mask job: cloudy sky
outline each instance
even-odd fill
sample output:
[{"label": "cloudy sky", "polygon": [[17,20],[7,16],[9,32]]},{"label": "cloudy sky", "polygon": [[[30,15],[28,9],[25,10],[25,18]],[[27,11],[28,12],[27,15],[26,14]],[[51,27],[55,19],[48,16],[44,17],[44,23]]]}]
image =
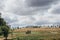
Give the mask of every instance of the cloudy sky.
[{"label": "cloudy sky", "polygon": [[7,23],[14,27],[17,26],[24,26],[37,25],[47,25],[56,24],[60,24],[60,0],[0,0],[0,12],[2,13],[2,17],[6,20]]}]

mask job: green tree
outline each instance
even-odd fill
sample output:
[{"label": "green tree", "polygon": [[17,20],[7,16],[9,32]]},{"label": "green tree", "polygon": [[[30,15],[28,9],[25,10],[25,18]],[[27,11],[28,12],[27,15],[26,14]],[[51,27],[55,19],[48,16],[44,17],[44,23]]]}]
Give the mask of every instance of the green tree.
[{"label": "green tree", "polygon": [[2,29],[1,27],[3,35],[6,39],[7,40],[7,39],[9,32],[9,27],[7,26],[2,26]]},{"label": "green tree", "polygon": [[7,21],[3,21],[5,20],[1,17],[1,12],[0,15],[0,27],[2,31],[3,32],[1,32],[6,39],[7,40],[8,35],[9,33],[9,29],[10,29],[6,22]]},{"label": "green tree", "polygon": [[0,26],[0,37],[2,34],[2,30]]}]

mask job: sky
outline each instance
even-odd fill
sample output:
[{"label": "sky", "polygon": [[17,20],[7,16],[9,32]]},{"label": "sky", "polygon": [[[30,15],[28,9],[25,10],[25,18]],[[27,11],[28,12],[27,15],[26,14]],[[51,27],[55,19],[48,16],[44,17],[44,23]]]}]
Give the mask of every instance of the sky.
[{"label": "sky", "polygon": [[38,25],[36,26],[41,25],[49,25],[56,24],[60,24],[60,0],[0,0],[0,11],[2,14],[3,19],[4,18],[7,23],[13,27],[17,27],[18,26],[22,27],[25,26],[33,26]]}]

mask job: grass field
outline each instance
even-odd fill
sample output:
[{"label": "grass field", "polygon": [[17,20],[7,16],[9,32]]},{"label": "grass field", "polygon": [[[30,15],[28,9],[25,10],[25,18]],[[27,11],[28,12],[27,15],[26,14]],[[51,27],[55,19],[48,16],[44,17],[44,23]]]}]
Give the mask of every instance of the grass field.
[{"label": "grass field", "polygon": [[[11,35],[10,33],[8,38],[15,40],[60,40],[60,28],[20,28],[22,29],[17,29],[13,30],[12,34]],[[27,31],[30,30],[31,32],[31,34],[26,34],[26,30]],[[1,37],[0,39],[2,39]]]}]

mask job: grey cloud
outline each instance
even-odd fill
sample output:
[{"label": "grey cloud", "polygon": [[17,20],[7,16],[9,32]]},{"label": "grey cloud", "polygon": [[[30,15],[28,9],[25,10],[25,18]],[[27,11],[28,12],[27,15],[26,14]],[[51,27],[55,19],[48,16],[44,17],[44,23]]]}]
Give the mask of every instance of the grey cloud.
[{"label": "grey cloud", "polygon": [[[35,15],[35,14],[38,14],[38,11],[41,14],[41,12],[42,12],[46,10],[50,7],[47,4],[51,4],[51,2],[53,2],[53,0],[27,0],[24,2],[22,0],[18,1],[17,0],[13,0],[13,2],[11,2],[12,0],[11,1],[7,0],[8,3],[7,2],[3,10],[7,12],[12,12],[12,13],[19,14],[19,15]],[[35,6],[44,6],[44,7],[35,7]],[[28,7],[31,4],[32,6],[34,6],[34,7]],[[27,3],[28,5],[26,5]],[[11,5],[11,4],[13,4]],[[11,2],[11,3],[10,2]]]},{"label": "grey cloud", "polygon": [[45,20],[46,21],[42,20],[40,21],[38,21],[34,24],[41,25],[48,24],[49,22]]},{"label": "grey cloud", "polygon": [[52,5],[49,11],[49,13],[56,14],[60,14],[60,0],[57,0],[59,1],[55,3],[57,4]]},{"label": "grey cloud", "polygon": [[56,22],[51,21],[51,22],[48,20],[39,20],[41,21],[37,21],[33,24],[42,25],[43,25],[47,24],[45,25],[50,24],[60,24],[60,21],[58,20],[53,20]]},{"label": "grey cloud", "polygon": [[60,21],[57,20],[55,23],[52,24],[56,24],[60,25]]},{"label": "grey cloud", "polygon": [[[1,3],[1,5],[4,4],[5,6],[3,6],[4,8],[3,11],[10,12],[10,13],[14,13],[19,15],[35,15],[39,13],[39,14],[42,14],[41,12],[43,12],[46,11],[50,6],[49,4],[51,4],[57,0],[25,0],[25,2],[22,1],[22,0],[19,0],[17,1],[17,0],[13,0],[13,1],[12,0],[10,1],[10,0],[6,0],[6,1],[5,0],[1,0],[0,4]],[[2,6],[0,6],[0,8],[2,8]],[[5,3],[3,1],[5,1]],[[43,7],[41,7],[42,5]],[[3,3],[2,2],[3,2]],[[26,5],[27,4],[27,5]],[[49,5],[49,6],[48,5]],[[31,6],[31,7],[30,6]],[[33,6],[33,7],[32,6]]]},{"label": "grey cloud", "polygon": [[4,0],[0,0],[0,11],[3,9],[4,5]]},{"label": "grey cloud", "polygon": [[[17,0],[0,0],[0,10],[2,10],[3,12],[5,11],[5,12],[8,12],[9,15],[11,13],[17,14],[21,16],[23,15],[23,16],[27,16],[29,19],[27,22],[29,22],[29,20],[32,21],[32,24],[28,24],[28,23],[24,24],[26,22],[26,20],[22,19],[21,20],[16,20],[16,17],[14,17],[15,19],[13,19],[12,20],[6,15],[7,17],[4,17],[7,22],[9,22],[9,23],[14,23],[10,25],[13,25],[13,26],[33,25],[33,24],[37,24],[37,25],[43,25],[43,24],[53,24],[56,23],[59,24],[60,22],[54,22],[54,23],[52,23],[52,21],[50,23],[49,20],[48,21],[44,19],[42,20],[43,19],[36,21],[36,18],[33,17],[35,15],[37,16],[38,13],[40,15],[42,14],[42,16],[46,15],[48,18],[47,19],[48,19],[49,17],[47,16],[47,14],[44,13],[47,13],[46,11],[49,9],[52,4],[54,4],[54,2],[57,2],[57,0],[27,0],[24,2],[22,0],[19,0],[17,1]],[[57,8],[57,9],[52,10],[52,12],[57,14],[58,13],[59,15],[60,11],[59,10],[60,10],[60,8]],[[20,23],[20,21],[24,20],[23,23]],[[53,18],[53,16],[50,16],[50,18]],[[29,15],[31,16],[29,17]],[[6,5],[4,6],[4,5]],[[7,2],[6,2],[7,1]],[[5,2],[5,3],[4,2]],[[2,9],[3,9],[3,10]],[[49,14],[49,13],[48,13]],[[13,15],[14,16],[14,15]],[[57,16],[58,16],[58,15]],[[11,16],[12,17],[12,16]],[[18,17],[19,18],[19,17]],[[54,20],[55,21],[55,20]],[[57,21],[57,20],[56,20]],[[34,22],[33,22],[34,21]]]},{"label": "grey cloud", "polygon": [[[42,12],[45,12],[49,7],[50,9],[50,4],[51,4],[57,0],[25,0],[23,3],[23,0],[17,0],[19,1],[15,0],[12,1],[12,0],[11,1],[7,0],[7,3],[4,4],[6,4],[3,10],[4,11],[16,14],[21,15],[35,15],[39,13],[41,16]],[[10,4],[10,2],[11,2],[11,3]],[[30,6],[31,6],[31,7],[30,8]],[[42,8],[42,6],[43,6],[43,7]]]},{"label": "grey cloud", "polygon": [[4,18],[8,24],[13,23],[18,21],[14,19],[12,20],[9,18]]},{"label": "grey cloud", "polygon": [[56,8],[58,9],[55,9],[51,12],[54,14],[60,14],[60,8]]},{"label": "grey cloud", "polygon": [[4,18],[4,19],[8,24],[13,23],[19,21],[17,20],[18,16],[10,13],[4,13],[6,12],[2,13],[2,18]]},{"label": "grey cloud", "polygon": [[34,7],[36,7],[47,6],[51,4],[57,0],[26,0],[26,2],[27,2],[29,6]]},{"label": "grey cloud", "polygon": [[55,20],[57,21],[53,24],[59,24],[60,26],[60,19],[59,20]]}]

